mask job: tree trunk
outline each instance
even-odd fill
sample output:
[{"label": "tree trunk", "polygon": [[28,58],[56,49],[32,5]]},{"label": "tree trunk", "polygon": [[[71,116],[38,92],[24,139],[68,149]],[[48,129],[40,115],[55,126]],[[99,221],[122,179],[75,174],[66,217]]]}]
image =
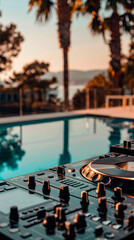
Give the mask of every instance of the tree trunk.
[{"label": "tree trunk", "polygon": [[68,69],[68,48],[64,48],[63,50],[64,60],[64,81],[63,79],[64,83],[64,110],[67,111],[68,111],[69,105],[69,97],[68,99],[69,95],[69,88],[68,90],[69,86],[69,82]]},{"label": "tree trunk", "polygon": [[110,20],[110,27],[111,35],[111,39],[109,43],[111,54],[111,59],[110,63],[111,69],[111,74],[113,78],[113,84],[114,88],[122,87],[121,86],[120,78],[121,76],[121,42],[120,25],[120,18],[117,12],[114,12]]},{"label": "tree trunk", "polygon": [[64,65],[64,71],[63,69],[64,75],[64,110],[67,111],[68,111],[69,104],[68,93],[69,78],[68,69],[68,50],[70,46],[70,32],[71,20],[72,16],[70,4],[69,4],[68,0],[57,0],[57,7],[58,25],[58,36],[60,47],[61,48],[63,49]]}]

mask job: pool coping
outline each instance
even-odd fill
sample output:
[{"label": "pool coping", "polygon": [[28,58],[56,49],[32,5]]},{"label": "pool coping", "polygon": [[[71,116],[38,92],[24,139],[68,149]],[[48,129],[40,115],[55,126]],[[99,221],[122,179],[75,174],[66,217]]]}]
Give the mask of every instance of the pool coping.
[{"label": "pool coping", "polygon": [[10,117],[0,118],[0,126],[4,126],[8,125],[12,126],[16,126],[33,124],[45,122],[51,122],[63,120],[67,118],[79,118],[87,116],[85,114],[70,112],[65,113],[63,112],[61,113],[56,113],[42,114],[38,114],[30,115],[20,116]]},{"label": "pool coping", "polygon": [[[127,107],[125,109],[121,107],[113,107],[106,109],[107,108],[96,109],[82,110],[66,112],[49,113],[41,114],[26,115],[22,116],[17,116],[0,118],[0,126],[4,126],[8,125],[12,126],[21,125],[26,125],[39,123],[44,122],[50,122],[63,120],[67,118],[73,118],[71,119],[78,118],[87,117],[106,118],[111,118],[124,119],[130,121],[134,120],[134,108],[132,109],[131,109]],[[131,117],[130,115],[131,113]],[[129,114],[129,118],[128,116]]]}]

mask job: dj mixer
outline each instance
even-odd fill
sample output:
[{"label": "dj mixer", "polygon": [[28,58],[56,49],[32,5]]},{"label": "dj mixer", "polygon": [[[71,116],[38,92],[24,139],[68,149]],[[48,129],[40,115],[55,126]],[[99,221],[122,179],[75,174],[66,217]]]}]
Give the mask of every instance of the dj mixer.
[{"label": "dj mixer", "polygon": [[62,239],[69,240],[78,239],[89,240],[128,239],[134,239],[134,151],[134,141],[125,142],[121,145],[111,146],[111,153],[105,155],[53,168],[0,181],[0,240],[47,240],[54,239],[52,240]]}]

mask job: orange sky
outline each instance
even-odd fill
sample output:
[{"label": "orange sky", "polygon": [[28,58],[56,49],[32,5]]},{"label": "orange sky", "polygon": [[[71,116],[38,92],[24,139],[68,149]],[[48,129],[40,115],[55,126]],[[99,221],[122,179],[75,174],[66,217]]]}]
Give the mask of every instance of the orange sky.
[{"label": "orange sky", "polygon": [[[22,50],[19,56],[15,59],[14,64],[14,70],[20,70],[24,64],[29,63],[35,59],[42,60],[46,61],[50,63],[50,71],[57,71],[62,70],[63,66],[62,51],[59,47],[58,43],[57,34],[57,24],[56,14],[53,14],[51,19],[48,23],[44,24],[40,24],[36,23],[35,18],[35,12],[27,13],[28,5],[28,0],[19,1],[17,0],[1,0],[1,7],[3,15],[1,21],[5,24],[12,22],[16,23],[18,26],[18,30],[23,34],[25,38],[25,42],[23,43]],[[83,17],[82,16],[78,18],[75,16],[73,19],[71,30],[71,46],[69,54],[69,63],[70,69],[86,70],[97,69],[103,69],[108,68],[109,56],[109,49],[107,45],[103,42],[102,36],[93,36],[88,28],[89,16]],[[123,53],[127,53],[128,49],[129,37],[123,35],[122,40]]]}]

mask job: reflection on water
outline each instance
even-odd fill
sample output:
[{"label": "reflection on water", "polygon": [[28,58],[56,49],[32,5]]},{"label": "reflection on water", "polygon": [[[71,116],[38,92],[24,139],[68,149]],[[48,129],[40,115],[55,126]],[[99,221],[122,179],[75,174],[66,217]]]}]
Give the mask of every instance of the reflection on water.
[{"label": "reflection on water", "polygon": [[116,119],[111,120],[107,121],[107,125],[111,127],[110,134],[109,133],[109,138],[108,138],[110,142],[110,146],[113,145],[119,144],[121,139],[121,131],[124,127],[120,121]]},{"label": "reflection on water", "polygon": [[3,179],[45,169],[56,166],[89,158],[103,154],[108,153],[110,145],[118,144],[125,139],[130,139],[134,138],[134,125],[133,123],[121,121],[116,119],[84,118],[77,119],[65,119],[62,121],[50,122],[38,124],[12,127],[8,126],[7,128],[0,128],[0,178]]},{"label": "reflection on water", "polygon": [[25,153],[23,149],[22,151],[21,144],[22,140],[21,139],[21,126],[20,129],[20,139],[17,134],[12,134],[12,128],[7,129],[3,128],[0,129],[0,173],[5,167],[5,166],[10,169],[16,169],[18,166],[17,162],[21,160]]},{"label": "reflection on water", "polygon": [[60,155],[59,164],[57,165],[63,165],[71,162],[71,154],[69,152],[69,120],[67,119],[65,120],[64,121],[64,128],[63,135],[64,133],[63,140],[63,154]]},{"label": "reflection on water", "polygon": [[134,122],[131,122],[130,125],[130,129],[129,127],[128,132],[131,140],[132,139],[133,141],[134,137]]}]

